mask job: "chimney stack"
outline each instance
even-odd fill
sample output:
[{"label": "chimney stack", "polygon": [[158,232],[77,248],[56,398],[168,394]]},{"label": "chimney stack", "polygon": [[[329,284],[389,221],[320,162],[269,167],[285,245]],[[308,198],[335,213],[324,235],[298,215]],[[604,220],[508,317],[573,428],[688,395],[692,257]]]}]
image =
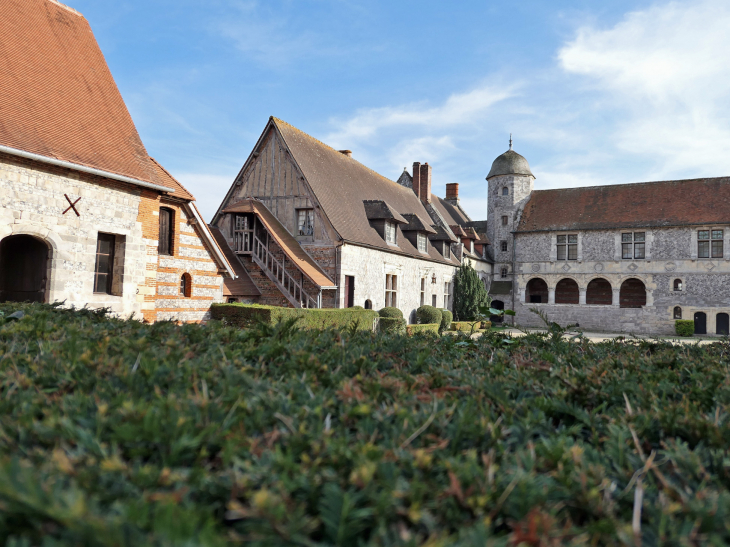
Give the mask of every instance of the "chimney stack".
[{"label": "chimney stack", "polygon": [[458,193],[459,185],[458,183],[447,183],[446,186],[446,195],[445,200],[453,205],[459,205],[459,197]]},{"label": "chimney stack", "polygon": [[416,196],[420,197],[421,189],[420,185],[421,175],[421,166],[420,162],[414,162],[413,165],[412,180],[413,190]]},{"label": "chimney stack", "polygon": [[352,151],[350,150],[339,150],[340,153],[348,157],[352,157]]},{"label": "chimney stack", "polygon": [[[420,166],[420,188],[419,197],[424,204],[431,204],[431,193],[432,171],[431,166],[427,163]],[[414,188],[415,186],[415,179],[414,181]]]}]

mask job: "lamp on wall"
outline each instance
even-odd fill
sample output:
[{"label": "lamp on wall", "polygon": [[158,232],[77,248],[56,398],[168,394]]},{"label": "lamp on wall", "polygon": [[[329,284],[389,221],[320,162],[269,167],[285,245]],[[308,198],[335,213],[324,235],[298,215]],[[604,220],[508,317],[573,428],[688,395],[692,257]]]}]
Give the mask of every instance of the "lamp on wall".
[{"label": "lamp on wall", "polygon": [[431,278],[432,284],[434,284],[435,285],[437,281],[435,273],[432,276],[432,280]]}]

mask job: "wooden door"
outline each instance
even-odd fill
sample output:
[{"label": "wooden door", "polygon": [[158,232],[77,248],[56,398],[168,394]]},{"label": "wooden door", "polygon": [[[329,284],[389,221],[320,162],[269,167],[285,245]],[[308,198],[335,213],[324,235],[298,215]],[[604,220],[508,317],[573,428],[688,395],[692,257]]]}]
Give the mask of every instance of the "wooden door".
[{"label": "wooden door", "polygon": [[45,301],[45,295],[48,260],[48,247],[41,241],[31,236],[25,235],[19,235],[6,238],[0,242],[0,302],[41,302]]},{"label": "wooden door", "polygon": [[694,315],[694,323],[695,327],[694,334],[707,334],[706,327],[706,314],[703,312],[696,312]]},{"label": "wooden door", "polygon": [[726,313],[718,313],[716,319],[716,333],[722,335],[726,335],[730,334],[730,316]]},{"label": "wooden door", "polygon": [[350,308],[354,306],[354,300],[355,280],[354,276],[345,276],[345,307]]}]

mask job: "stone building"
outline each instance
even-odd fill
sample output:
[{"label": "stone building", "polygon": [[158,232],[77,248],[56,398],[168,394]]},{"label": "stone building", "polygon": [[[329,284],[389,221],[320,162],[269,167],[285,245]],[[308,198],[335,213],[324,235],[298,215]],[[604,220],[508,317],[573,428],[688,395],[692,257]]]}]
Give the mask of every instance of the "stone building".
[{"label": "stone building", "polygon": [[224,199],[211,223],[211,229],[237,270],[238,279],[226,281],[225,294],[229,300],[298,307],[351,307],[357,305],[367,308],[398,307],[410,321],[415,321],[415,309],[424,304],[451,309],[454,272],[463,261],[468,261],[480,272],[487,287],[491,276],[491,264],[487,256],[486,225],[472,222],[459,205],[458,184],[448,185],[446,200],[431,193],[432,169],[428,164],[413,163],[413,175],[404,170],[397,183],[386,178],[359,163],[348,150],[337,151],[277,118],[270,118],[261,136]]},{"label": "stone building", "polygon": [[676,318],[695,320],[696,333],[727,334],[730,305],[730,178],[713,178],[550,190],[534,190],[534,177],[525,158],[514,151],[510,149],[495,160],[488,175],[488,217],[487,234],[492,243],[494,277],[490,291],[496,303],[516,310],[516,324],[539,327],[542,321],[530,309],[543,310],[551,320],[562,324],[577,323],[586,330],[674,334]]},{"label": "stone building", "polygon": [[223,280],[236,274],[196,209],[193,196],[148,155],[86,20],[76,11],[53,0],[4,0],[0,28],[0,203],[0,301],[61,301],[77,307],[106,307],[123,316],[135,315],[146,320],[204,321],[212,302],[221,301]]}]

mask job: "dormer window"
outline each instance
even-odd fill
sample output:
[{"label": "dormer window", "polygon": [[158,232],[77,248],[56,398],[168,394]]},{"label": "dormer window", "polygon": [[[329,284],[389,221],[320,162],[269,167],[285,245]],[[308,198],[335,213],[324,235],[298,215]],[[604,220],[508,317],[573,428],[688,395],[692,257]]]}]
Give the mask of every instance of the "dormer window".
[{"label": "dormer window", "polygon": [[444,240],[443,245],[443,256],[447,259],[449,259],[451,255],[450,248],[450,242]]},{"label": "dormer window", "polygon": [[473,253],[474,253],[474,241],[472,240],[470,240],[470,252]]},{"label": "dormer window", "polygon": [[395,223],[386,221],[385,224],[385,239],[387,243],[395,245],[397,244],[396,237],[397,232]]},{"label": "dormer window", "polygon": [[425,234],[420,232],[417,235],[417,243],[418,251],[424,253],[428,252],[427,251],[427,238]]}]

